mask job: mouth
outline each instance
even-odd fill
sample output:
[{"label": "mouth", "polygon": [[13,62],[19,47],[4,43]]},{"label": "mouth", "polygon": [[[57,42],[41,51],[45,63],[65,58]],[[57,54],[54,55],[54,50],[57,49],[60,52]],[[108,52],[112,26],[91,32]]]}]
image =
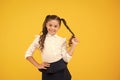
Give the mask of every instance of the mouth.
[{"label": "mouth", "polygon": [[48,30],[51,32],[55,32],[55,30]]}]

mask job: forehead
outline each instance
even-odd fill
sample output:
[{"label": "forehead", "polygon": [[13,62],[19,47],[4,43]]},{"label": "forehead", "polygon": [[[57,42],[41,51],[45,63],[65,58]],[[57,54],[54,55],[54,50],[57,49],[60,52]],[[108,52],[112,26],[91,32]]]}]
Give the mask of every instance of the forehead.
[{"label": "forehead", "polygon": [[51,24],[57,24],[55,25],[59,24],[59,21],[57,20],[50,20],[46,23]]}]

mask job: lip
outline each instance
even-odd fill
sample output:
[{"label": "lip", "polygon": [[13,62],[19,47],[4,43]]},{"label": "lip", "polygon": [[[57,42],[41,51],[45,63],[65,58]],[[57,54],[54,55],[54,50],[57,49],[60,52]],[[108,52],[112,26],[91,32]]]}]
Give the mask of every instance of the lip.
[{"label": "lip", "polygon": [[52,32],[56,32],[54,31],[49,31]]},{"label": "lip", "polygon": [[51,32],[55,32],[55,30],[48,30]]}]

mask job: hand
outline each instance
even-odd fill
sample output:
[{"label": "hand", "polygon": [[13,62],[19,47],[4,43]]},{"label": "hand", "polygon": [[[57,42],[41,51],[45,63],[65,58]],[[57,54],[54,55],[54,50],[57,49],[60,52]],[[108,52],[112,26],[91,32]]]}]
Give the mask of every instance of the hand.
[{"label": "hand", "polygon": [[50,67],[50,64],[46,62],[42,62],[44,63],[38,65],[37,68],[40,69],[47,69],[47,67]]},{"label": "hand", "polygon": [[78,44],[78,39],[76,38],[72,38],[72,44],[74,45]]}]

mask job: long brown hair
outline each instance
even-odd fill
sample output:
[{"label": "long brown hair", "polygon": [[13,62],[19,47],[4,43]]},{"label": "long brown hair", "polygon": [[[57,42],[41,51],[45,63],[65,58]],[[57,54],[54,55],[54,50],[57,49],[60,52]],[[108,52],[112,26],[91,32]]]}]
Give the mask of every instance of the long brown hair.
[{"label": "long brown hair", "polygon": [[72,31],[68,26],[65,20],[66,19],[61,18],[56,15],[47,15],[43,23],[42,30],[42,35],[40,37],[39,45],[40,43],[40,48],[42,51],[44,47],[44,43],[47,33],[48,33],[46,25],[47,22],[51,20],[56,20],[60,23],[58,24],[61,25],[61,20],[65,26],[69,31],[72,35],[69,41],[69,45],[70,47],[72,43],[71,39],[72,40],[73,37],[74,39],[75,35]]}]

